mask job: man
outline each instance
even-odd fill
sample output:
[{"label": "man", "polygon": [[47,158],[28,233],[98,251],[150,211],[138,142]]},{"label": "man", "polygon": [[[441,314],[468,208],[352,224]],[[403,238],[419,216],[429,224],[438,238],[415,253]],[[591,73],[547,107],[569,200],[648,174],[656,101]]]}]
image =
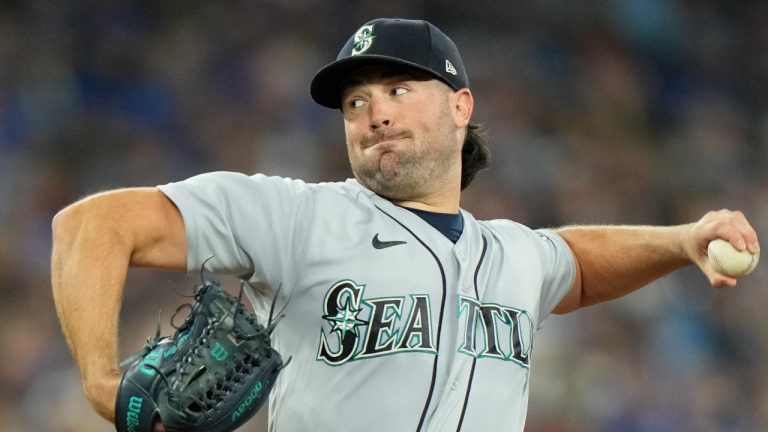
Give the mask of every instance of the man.
[{"label": "man", "polygon": [[452,40],[425,21],[379,19],[365,24],[346,42],[336,61],[319,70],[311,85],[311,96],[323,106],[341,109],[354,179],[341,183],[308,184],[298,180],[215,172],[155,188],[117,190],[85,198],[55,216],[52,270],[54,296],[62,327],[79,367],[87,396],[100,415],[113,420],[116,389],[119,384],[117,322],[127,268],[141,266],[198,273],[207,257],[206,272],[239,276],[257,286],[263,297],[285,305],[285,318],[275,329],[274,346],[294,362],[282,372],[270,399],[270,427],[279,431],[332,430],[404,431],[485,430],[524,430],[533,342],[540,324],[551,312],[562,313],[625,295],[674,270],[693,263],[703,271],[713,286],[736,286],[736,279],[717,274],[707,261],[707,242],[722,237],[740,250],[758,251],[758,237],[742,213],[725,210],[709,213],[694,223],[674,227],[585,226],[535,231],[510,221],[477,221],[459,206],[460,192],[486,163],[486,154],[470,122],[474,103],[464,66]]}]

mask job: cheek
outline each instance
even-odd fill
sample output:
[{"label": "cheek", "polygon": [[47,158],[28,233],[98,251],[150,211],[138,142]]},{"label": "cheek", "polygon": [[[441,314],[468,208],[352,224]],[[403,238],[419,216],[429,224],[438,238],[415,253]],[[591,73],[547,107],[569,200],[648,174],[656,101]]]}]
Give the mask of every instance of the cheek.
[{"label": "cheek", "polygon": [[421,139],[430,141],[434,140],[434,137],[442,133],[446,126],[446,122],[445,113],[438,112],[433,105],[430,107],[426,107],[420,111],[422,115],[419,117],[418,121],[413,123],[412,127],[415,133],[420,136]]},{"label": "cheek", "polygon": [[359,143],[362,138],[355,127],[346,121],[345,121],[344,125],[347,154],[350,161],[354,166],[362,155],[362,150]]},{"label": "cheek", "polygon": [[352,147],[355,143],[359,142],[363,135],[360,131],[362,131],[358,123],[345,120],[344,123],[345,136],[348,147]]}]

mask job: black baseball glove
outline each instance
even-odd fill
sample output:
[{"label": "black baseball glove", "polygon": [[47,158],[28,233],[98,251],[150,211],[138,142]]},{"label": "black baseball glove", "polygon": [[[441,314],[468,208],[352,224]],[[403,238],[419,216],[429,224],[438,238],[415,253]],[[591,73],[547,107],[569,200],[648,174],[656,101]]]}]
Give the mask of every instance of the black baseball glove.
[{"label": "black baseball glove", "polygon": [[161,421],[167,431],[208,432],[233,431],[253,416],[266,400],[279,372],[284,366],[280,354],[271,347],[270,334],[279,319],[272,321],[271,312],[267,328],[261,325],[254,314],[245,308],[241,302],[243,287],[238,299],[229,294],[215,281],[205,281],[196,291],[190,313],[172,336],[160,337],[160,329],[139,352],[132,357],[119,385],[115,413],[115,424],[118,432],[152,432],[156,421]]}]

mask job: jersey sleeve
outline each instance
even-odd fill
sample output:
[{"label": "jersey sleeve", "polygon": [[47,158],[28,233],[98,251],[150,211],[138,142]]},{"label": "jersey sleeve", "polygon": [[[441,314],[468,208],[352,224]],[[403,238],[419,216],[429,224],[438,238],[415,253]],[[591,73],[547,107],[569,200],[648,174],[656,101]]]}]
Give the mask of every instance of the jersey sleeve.
[{"label": "jersey sleeve", "polygon": [[567,243],[554,231],[546,229],[534,230],[539,239],[538,249],[543,267],[544,277],[541,294],[539,313],[539,326],[552,311],[572,287],[576,277],[575,260]]},{"label": "jersey sleeve", "polygon": [[204,263],[206,272],[232,275],[273,286],[284,281],[300,263],[301,253],[311,227],[314,203],[310,185],[301,181],[277,177],[269,177],[259,174],[252,176],[229,172],[215,172],[196,176],[180,182],[157,186],[178,208],[184,220],[187,244],[187,272],[193,273],[199,272]]}]

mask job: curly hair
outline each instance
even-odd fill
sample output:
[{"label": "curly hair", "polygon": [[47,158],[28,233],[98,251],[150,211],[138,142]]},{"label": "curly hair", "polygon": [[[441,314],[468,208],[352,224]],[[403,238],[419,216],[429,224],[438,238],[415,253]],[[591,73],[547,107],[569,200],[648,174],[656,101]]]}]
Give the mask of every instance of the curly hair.
[{"label": "curly hair", "polygon": [[467,127],[467,131],[462,150],[461,190],[464,190],[473,180],[479,171],[490,168],[490,152],[486,144],[486,134],[482,126],[470,123]]}]

